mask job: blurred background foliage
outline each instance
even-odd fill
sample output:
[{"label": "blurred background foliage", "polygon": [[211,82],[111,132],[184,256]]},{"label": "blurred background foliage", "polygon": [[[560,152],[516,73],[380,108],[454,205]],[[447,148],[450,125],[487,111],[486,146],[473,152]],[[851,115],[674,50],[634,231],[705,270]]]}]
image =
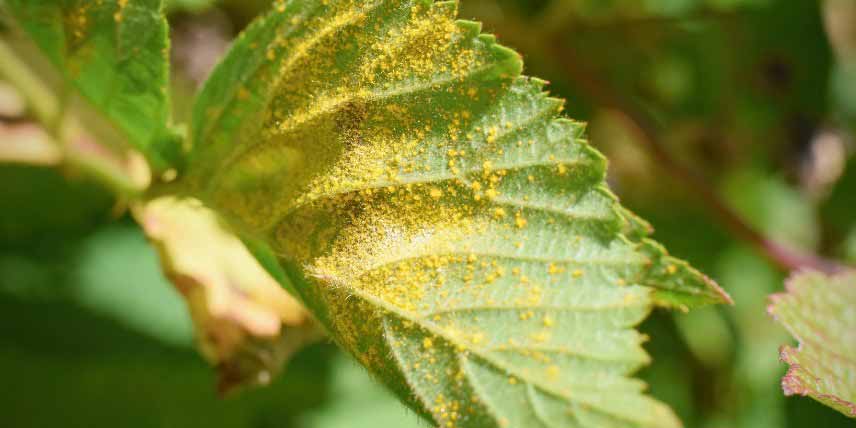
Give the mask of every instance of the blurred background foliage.
[{"label": "blurred background foliage", "polygon": [[[778,383],[786,368],[777,360],[778,346],[790,340],[765,314],[768,294],[781,290],[785,273],[725,227],[692,186],[649,150],[654,145],[701,178],[755,229],[791,247],[856,263],[856,162],[853,139],[856,116],[856,1],[835,0],[463,0],[461,16],[483,21],[486,29],[525,55],[528,74],[551,80],[551,92],[568,100],[568,115],[589,122],[590,139],[611,159],[610,182],[626,204],[654,224],[657,240],[713,277],[732,295],[737,305],[680,314],[656,312],[644,326],[654,364],[641,372],[655,396],[673,406],[688,427],[846,427],[853,422],[809,399],[783,397]],[[296,427],[307,428],[416,427],[422,424],[330,344],[318,344],[301,351],[270,387],[243,392],[225,399],[217,398],[215,374],[193,348],[193,327],[184,303],[160,271],[155,253],[125,212],[123,202],[73,172],[49,163],[35,165],[7,153],[17,140],[39,136],[22,130],[29,120],[11,88],[0,82],[0,375],[0,425],[14,427],[162,427]],[[191,97],[234,36],[268,5],[266,0],[167,0],[173,35],[173,88],[177,122],[188,118]]]}]

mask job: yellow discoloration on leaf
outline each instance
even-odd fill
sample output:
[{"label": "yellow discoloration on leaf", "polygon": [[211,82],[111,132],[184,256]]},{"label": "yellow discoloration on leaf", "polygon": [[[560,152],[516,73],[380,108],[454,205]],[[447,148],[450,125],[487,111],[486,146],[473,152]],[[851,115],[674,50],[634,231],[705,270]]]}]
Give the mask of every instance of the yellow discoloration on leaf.
[{"label": "yellow discoloration on leaf", "polygon": [[[272,60],[244,39],[226,67],[234,67],[247,54],[256,60],[252,69],[215,73],[213,80],[241,74],[257,76],[245,84],[260,104],[243,105],[229,97],[225,110],[202,108],[197,135],[212,137],[196,141],[187,187],[225,215],[237,229],[268,244],[294,282],[301,297],[340,344],[396,390],[414,408],[442,427],[530,426],[531,400],[557,414],[588,412],[637,421],[639,426],[674,426],[677,420],[660,404],[640,394],[639,384],[625,376],[648,361],[633,326],[646,316],[653,303],[651,272],[663,271],[664,252],[620,235],[624,219],[615,198],[604,188],[605,162],[581,137],[582,125],[557,116],[562,103],[543,94],[541,80],[520,77],[520,57],[499,46],[474,23],[456,21],[454,2],[333,0],[283,3],[246,35],[274,53]],[[603,383],[632,404],[632,412],[593,393],[568,391],[597,391]],[[709,293],[690,277],[691,293]],[[214,85],[207,97],[227,96]],[[629,283],[623,288],[614,284],[621,277]]]}]

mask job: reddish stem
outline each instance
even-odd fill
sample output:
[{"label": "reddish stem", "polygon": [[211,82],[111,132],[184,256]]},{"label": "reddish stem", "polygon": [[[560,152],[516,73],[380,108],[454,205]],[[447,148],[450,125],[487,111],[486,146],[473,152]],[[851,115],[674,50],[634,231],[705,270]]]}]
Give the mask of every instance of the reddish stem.
[{"label": "reddish stem", "polygon": [[670,153],[660,142],[658,127],[651,117],[614,92],[592,73],[585,69],[583,63],[575,58],[574,52],[559,38],[554,38],[549,45],[553,55],[569,76],[586,95],[600,105],[620,112],[636,135],[636,140],[641,142],[658,163],[677,181],[681,182],[698,195],[700,199],[723,224],[736,236],[752,245],[774,264],[784,271],[792,271],[807,268],[827,273],[835,273],[845,269],[843,265],[833,261],[783,245],[768,238],[749,224],[732,208],[725,202],[706,179],[673,157]]}]

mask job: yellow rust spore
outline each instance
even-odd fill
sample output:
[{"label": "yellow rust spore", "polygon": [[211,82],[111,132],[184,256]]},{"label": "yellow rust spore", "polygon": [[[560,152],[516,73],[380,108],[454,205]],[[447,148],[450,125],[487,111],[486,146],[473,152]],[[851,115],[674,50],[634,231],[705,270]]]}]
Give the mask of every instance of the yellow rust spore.
[{"label": "yellow rust spore", "polygon": [[[566,315],[546,309],[594,281],[570,281],[584,276],[573,261],[551,256],[550,251],[565,251],[569,260],[577,256],[577,242],[560,233],[566,206],[542,206],[575,197],[578,191],[561,188],[576,172],[569,162],[571,139],[560,146],[548,121],[531,121],[515,108],[492,108],[498,98],[510,94],[511,80],[490,76],[495,54],[457,22],[449,3],[337,0],[318,8],[323,12],[286,18],[272,45],[256,47],[268,74],[260,73],[270,87],[249,86],[240,102],[255,103],[272,90],[269,109],[261,116],[261,131],[248,132],[238,150],[224,143],[218,150],[230,151],[229,162],[209,186],[220,204],[247,229],[267,233],[278,256],[311,280],[304,290],[308,302],[327,308],[326,323],[339,342],[358,353],[362,363],[379,370],[389,369],[389,350],[380,341],[411,359],[406,363],[430,389],[449,393],[421,396],[439,426],[455,427],[468,411],[481,412],[483,404],[470,400],[465,371],[446,366],[451,352],[514,364],[487,350],[504,346],[515,351],[537,343],[549,347],[568,340],[561,325]],[[548,352],[514,354],[531,365],[531,372],[505,371],[510,383],[525,382],[528,375],[558,379],[561,370]],[[517,104],[521,110],[536,102],[533,94],[512,94]],[[293,7],[300,9],[298,2],[275,2],[278,12]],[[402,13],[396,20],[386,20],[385,13]]]}]

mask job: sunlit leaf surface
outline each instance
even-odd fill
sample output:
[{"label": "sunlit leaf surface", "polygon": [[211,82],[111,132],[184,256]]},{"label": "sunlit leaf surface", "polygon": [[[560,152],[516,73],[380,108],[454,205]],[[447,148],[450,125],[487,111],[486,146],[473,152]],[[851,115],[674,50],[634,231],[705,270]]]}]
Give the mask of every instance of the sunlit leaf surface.
[{"label": "sunlit leaf surface", "polygon": [[669,408],[643,394],[644,384],[627,376],[649,361],[641,345],[645,338],[633,329],[655,305],[683,308],[729,300],[710,280],[644,237],[650,232],[647,224],[622,208],[604,185],[606,162],[583,138],[583,124],[560,117],[563,103],[543,93],[544,81],[520,76],[522,59],[469,21],[457,21],[454,1],[276,1],[272,11],[244,32],[201,93],[191,129],[193,147],[182,189],[217,210],[252,246],[257,257],[275,277],[285,278],[334,338],[414,409],[441,427],[672,427],[680,424]]},{"label": "sunlit leaf surface", "polygon": [[818,273],[803,273],[791,278],[787,284],[787,292],[773,296],[769,312],[780,323],[799,341],[799,347],[783,346],[780,355],[782,360],[791,366],[788,373],[782,380],[782,387],[786,395],[809,396],[851,417],[856,418],[856,362],[853,358],[856,353],[856,274],[848,273],[833,277],[828,277]]}]

